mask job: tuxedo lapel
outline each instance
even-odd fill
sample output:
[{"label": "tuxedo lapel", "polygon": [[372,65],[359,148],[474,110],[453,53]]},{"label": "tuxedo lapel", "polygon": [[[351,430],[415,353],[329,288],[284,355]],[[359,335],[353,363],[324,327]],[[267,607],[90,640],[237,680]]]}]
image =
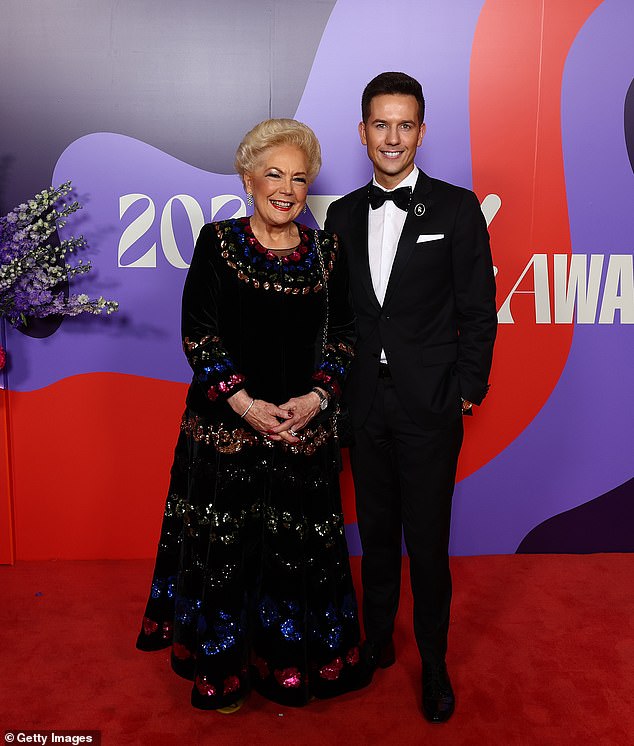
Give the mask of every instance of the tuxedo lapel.
[{"label": "tuxedo lapel", "polygon": [[372,281],[369,262],[368,241],[368,214],[369,204],[367,198],[367,189],[363,189],[361,196],[351,210],[351,235],[355,236],[355,241],[353,247],[353,256],[348,259],[354,263],[354,269],[373,306],[381,308],[374,290]]},{"label": "tuxedo lapel", "polygon": [[412,252],[416,245],[416,239],[420,232],[421,225],[431,205],[431,180],[422,170],[419,175],[414,189],[401,235],[398,244],[396,253],[387,286],[383,306],[387,305],[406,267]]}]

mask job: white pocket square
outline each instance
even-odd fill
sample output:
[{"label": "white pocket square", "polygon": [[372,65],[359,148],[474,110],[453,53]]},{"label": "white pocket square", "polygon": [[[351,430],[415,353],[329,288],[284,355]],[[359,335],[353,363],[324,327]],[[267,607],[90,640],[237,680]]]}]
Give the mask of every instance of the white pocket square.
[{"label": "white pocket square", "polygon": [[444,234],[420,234],[417,240],[417,243],[422,243],[437,240],[444,238]]}]

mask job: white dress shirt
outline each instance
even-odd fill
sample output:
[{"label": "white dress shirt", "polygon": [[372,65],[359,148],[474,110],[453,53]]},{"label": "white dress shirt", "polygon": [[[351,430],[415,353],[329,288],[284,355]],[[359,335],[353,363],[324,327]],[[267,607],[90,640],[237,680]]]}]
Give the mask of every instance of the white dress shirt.
[{"label": "white dress shirt", "polygon": [[[397,207],[393,201],[387,199],[382,206],[375,210],[369,207],[368,224],[368,254],[371,277],[375,293],[379,303],[383,306],[384,299],[398,244],[405,221],[407,212]],[[413,171],[393,189],[410,186],[413,192],[418,177],[419,171],[415,165]],[[381,362],[387,363],[385,351],[381,350]],[[373,185],[383,188],[376,181],[373,177]]]}]

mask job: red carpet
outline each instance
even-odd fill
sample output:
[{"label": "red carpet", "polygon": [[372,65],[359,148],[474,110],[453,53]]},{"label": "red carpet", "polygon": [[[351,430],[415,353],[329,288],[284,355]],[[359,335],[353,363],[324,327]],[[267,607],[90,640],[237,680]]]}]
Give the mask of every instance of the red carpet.
[{"label": "red carpet", "polygon": [[71,561],[19,563],[16,567],[0,567],[3,595],[0,617],[2,631],[0,701],[0,731],[34,728],[101,730],[103,746],[204,744],[347,745],[469,744],[474,746],[557,745],[623,746],[633,743],[634,723],[634,555],[516,555],[453,559],[455,592],[448,664],[457,693],[457,712],[447,725],[427,725],[419,711],[419,667],[411,631],[411,600],[408,593],[403,598],[396,635],[398,663],[387,671],[379,671],[371,688],[335,700],[312,703],[302,710],[284,709],[254,694],[239,713],[228,715],[195,711],[189,705],[190,684],[170,672],[166,652],[142,653],[133,648],[153,565],[150,561]]}]

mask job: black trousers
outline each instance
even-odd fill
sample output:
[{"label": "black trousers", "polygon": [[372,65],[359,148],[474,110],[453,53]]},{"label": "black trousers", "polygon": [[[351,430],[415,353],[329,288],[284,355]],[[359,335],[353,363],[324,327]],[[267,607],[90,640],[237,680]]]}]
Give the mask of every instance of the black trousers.
[{"label": "black trousers", "polygon": [[444,662],[446,652],[452,588],[448,554],[451,508],[458,457],[463,437],[463,426],[457,403],[457,417],[443,429],[425,430],[411,419],[400,401],[390,378],[380,378],[372,408],[363,427],[355,429],[355,444],[351,449],[351,462],[355,488],[358,523],[363,552],[362,562],[363,610],[366,640],[380,643],[392,635],[400,594],[402,546],[401,537],[403,533],[410,562],[410,575],[414,604],[414,631],[422,660],[432,663]]}]

